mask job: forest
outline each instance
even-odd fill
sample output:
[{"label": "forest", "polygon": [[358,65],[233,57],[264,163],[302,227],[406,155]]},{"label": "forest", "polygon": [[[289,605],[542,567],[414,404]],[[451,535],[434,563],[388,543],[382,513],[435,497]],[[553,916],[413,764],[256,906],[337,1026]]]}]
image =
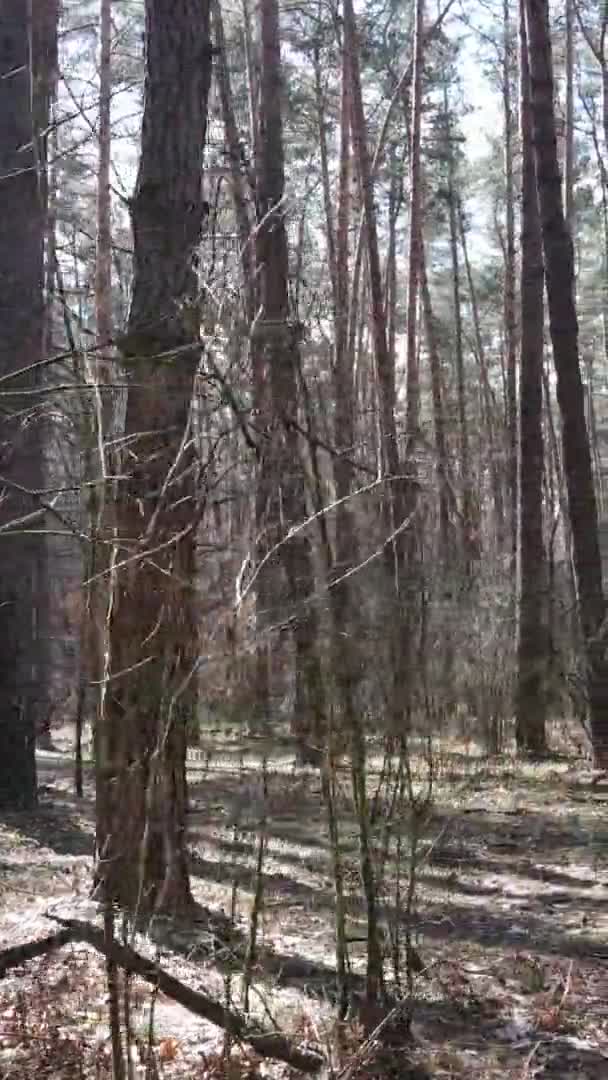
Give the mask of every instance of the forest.
[{"label": "forest", "polygon": [[608,3],[597,0],[0,0],[0,1080],[262,1080],[314,1075],[323,1080],[604,1080],[608,1064]]}]

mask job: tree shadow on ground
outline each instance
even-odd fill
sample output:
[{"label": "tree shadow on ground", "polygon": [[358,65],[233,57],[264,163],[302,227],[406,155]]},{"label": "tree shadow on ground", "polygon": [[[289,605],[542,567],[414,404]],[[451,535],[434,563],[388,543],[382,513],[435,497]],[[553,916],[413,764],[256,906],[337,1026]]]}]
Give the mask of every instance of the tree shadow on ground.
[{"label": "tree shadow on ground", "polygon": [[[70,856],[92,856],[94,851],[94,835],[75,816],[75,812],[70,799],[62,806],[57,804],[65,801],[60,798],[47,803],[44,792],[39,806],[33,811],[11,812],[0,813],[0,823],[7,825],[16,833],[30,840],[34,840],[40,847],[49,849],[59,855]],[[88,799],[85,805],[79,800],[76,804],[80,819],[87,811],[92,812],[92,805]]]}]

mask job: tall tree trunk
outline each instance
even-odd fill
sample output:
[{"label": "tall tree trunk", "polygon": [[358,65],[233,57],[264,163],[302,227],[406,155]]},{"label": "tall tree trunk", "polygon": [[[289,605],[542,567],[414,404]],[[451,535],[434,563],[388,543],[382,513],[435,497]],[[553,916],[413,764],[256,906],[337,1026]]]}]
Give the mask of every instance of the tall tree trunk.
[{"label": "tall tree trunk", "polygon": [[186,727],[194,714],[198,632],[195,543],[201,493],[193,439],[191,404],[200,356],[197,280],[192,261],[201,236],[203,209],[201,181],[212,58],[209,36],[209,0],[146,0],[146,73],[141,155],[135,193],[131,206],[134,241],[134,281],[128,329],[120,345],[130,382],[125,423],[127,444],[121,471],[124,478],[113,508],[117,539],[112,570],[113,593],[109,619],[109,656],[103,705],[97,722],[97,890],[120,906],[143,913],[184,909],[191,903],[185,844],[186,792],[185,759]]},{"label": "tall tree trunk", "polygon": [[57,5],[51,1],[0,0],[0,166],[2,201],[0,220],[0,265],[1,297],[0,370],[6,389],[16,393],[2,416],[0,442],[0,519],[2,564],[0,568],[0,624],[4,651],[0,668],[0,807],[23,809],[36,803],[35,735],[38,703],[45,698],[44,684],[49,675],[41,655],[43,599],[49,587],[45,579],[46,551],[43,535],[35,535],[36,528],[44,529],[44,520],[32,492],[43,488],[42,404],[31,392],[40,385],[39,371],[25,370],[41,360],[44,331],[44,245],[47,195],[45,151],[50,93],[56,65]]},{"label": "tall tree trunk", "polygon": [[516,254],[515,241],[515,204],[513,156],[514,114],[512,98],[512,26],[510,14],[510,0],[503,0],[503,33],[502,90],[504,121],[504,167],[506,210],[505,223],[505,269],[504,314],[507,393],[507,484],[509,495],[510,548],[514,566],[517,546],[517,372]]},{"label": "tall tree trunk", "polygon": [[530,105],[530,79],[528,65],[525,14],[525,0],[520,0],[520,62],[521,94],[520,113],[522,153],[521,286],[521,368],[519,394],[520,421],[519,480],[518,670],[516,696],[516,742],[519,750],[538,754],[546,750],[545,714],[548,645],[547,622],[547,579],[543,532],[543,445],[542,422],[544,332],[544,273],[541,226],[538,203]]},{"label": "tall tree trunk", "polygon": [[[385,564],[392,597],[386,597],[393,610],[388,617],[394,630],[391,636],[393,656],[391,664],[390,725],[395,732],[402,733],[411,678],[411,623],[415,601],[413,594],[405,595],[411,575],[410,559],[414,542],[413,517],[416,505],[416,484],[404,476],[400,461],[396,420],[395,365],[388,348],[385,301],[383,291],[374,196],[372,164],[370,158],[361,84],[358,36],[352,0],[344,0],[344,48],[348,50],[352,101],[352,132],[353,154],[357,169],[359,189],[364,212],[371,308],[371,325],[379,405],[379,428],[382,471],[387,483],[384,498],[386,529],[393,542],[385,544]],[[351,293],[351,306],[355,300]]]},{"label": "tall tree trunk", "polygon": [[[251,710],[250,728],[262,730],[267,727],[272,711],[272,663],[275,641],[269,638],[266,628],[271,627],[277,613],[276,606],[278,558],[270,556],[272,516],[277,514],[276,500],[273,502],[273,481],[272,463],[268,453],[261,452],[258,458],[255,487],[256,557],[262,567],[257,576],[256,591],[256,623],[254,700]],[[216,64],[216,73],[229,158],[233,199],[239,243],[246,322],[249,331],[254,323],[259,302],[254,237],[242,169],[241,151],[230,77],[220,0],[213,0],[212,7],[214,33],[219,54]],[[270,422],[269,391],[262,346],[259,340],[251,337],[250,348],[256,428],[263,441]],[[251,112],[251,138],[258,143],[258,121],[254,105],[258,91],[253,72],[253,46],[247,8],[245,3],[245,46],[248,76],[248,95]],[[249,182],[255,189],[255,170],[249,169]]]},{"label": "tall tree trunk", "polygon": [[572,237],[574,238],[574,0],[565,0],[566,44],[565,60],[566,72],[566,101],[565,162],[565,207],[566,221]]},{"label": "tall tree trunk", "polygon": [[416,0],[414,22],[414,62],[412,84],[412,106],[410,132],[410,179],[409,246],[407,300],[406,360],[407,370],[407,402],[406,425],[409,442],[413,443],[417,435],[419,423],[419,402],[420,398],[417,343],[418,309],[422,235],[421,228],[422,206],[421,125],[422,103],[422,83],[424,59],[424,0]]},{"label": "tall tree trunk", "polygon": [[[297,429],[293,423],[297,410],[297,375],[299,363],[298,326],[290,321],[288,285],[288,250],[284,198],[285,179],[282,116],[283,89],[277,0],[263,0],[260,11],[262,47],[259,130],[260,134],[260,155],[257,182],[257,260],[261,286],[260,313],[254,328],[254,340],[260,344],[265,372],[271,391],[271,427],[262,452],[269,464],[270,498],[275,505],[270,521],[276,531],[280,521],[283,535],[280,539],[279,555],[287,581],[290,609],[286,617],[292,621],[295,647],[295,694],[293,725],[301,759],[316,764],[321,760],[325,721],[321,666],[318,652],[319,634],[318,614],[313,600],[315,582],[309,535],[299,527],[307,517],[306,496]],[[295,533],[288,539],[285,533],[293,528]]]},{"label": "tall tree trunk", "polygon": [[431,380],[431,390],[435,444],[437,455],[437,471],[439,479],[439,550],[442,561],[446,561],[450,551],[450,503],[451,485],[449,455],[447,446],[445,418],[443,400],[443,385],[437,328],[434,315],[430,290],[428,282],[424,242],[421,235],[420,282],[423,314]]},{"label": "tall tree trunk", "polygon": [[459,232],[471,307],[481,383],[482,412],[484,416],[489,457],[489,468],[498,546],[502,549],[505,532],[505,520],[502,481],[496,453],[494,402],[489,376],[485,349],[481,331],[481,325],[476,289],[469,257],[463,208],[459,200]]},{"label": "tall tree trunk", "polygon": [[608,665],[605,654],[604,623],[606,611],[598,533],[597,513],[589,441],[585,418],[584,395],[580,368],[577,318],[574,291],[574,264],[572,244],[564,215],[558,159],[553,90],[553,67],[548,0],[526,0],[533,128],[551,335],[557,380],[557,394],[562,420],[563,451],[578,597],[578,607],[587,661],[587,682],[594,755],[598,767],[608,768]]},{"label": "tall tree trunk", "polygon": [[99,149],[97,181],[97,233],[95,291],[96,323],[98,344],[102,349],[108,349],[113,330],[112,309],[112,247],[110,174],[111,160],[111,99],[112,95],[111,66],[112,0],[101,0],[100,13],[100,51],[99,74],[100,83],[98,131]]},{"label": "tall tree trunk", "polygon": [[458,236],[458,194],[457,190],[447,82],[443,84],[443,99],[447,169],[447,184],[448,214],[452,276],[452,287],[455,346],[455,357],[461,481],[463,497],[462,501],[463,553],[468,573],[471,572],[473,562],[479,555],[478,523],[474,512],[468,423],[461,294],[461,275]]}]

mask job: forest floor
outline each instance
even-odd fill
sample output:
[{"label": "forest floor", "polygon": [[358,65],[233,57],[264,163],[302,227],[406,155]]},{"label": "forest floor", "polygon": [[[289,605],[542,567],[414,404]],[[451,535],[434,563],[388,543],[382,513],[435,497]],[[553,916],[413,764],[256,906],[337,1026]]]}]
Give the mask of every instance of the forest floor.
[{"label": "forest floor", "polygon": [[[605,1080],[608,1076],[608,788],[593,780],[584,762],[556,758],[536,765],[508,756],[491,760],[462,747],[446,746],[436,754],[433,810],[425,825],[416,906],[416,944],[425,968],[416,979],[411,1041],[393,1049],[391,1076],[523,1080],[527,1078]],[[266,798],[262,794],[259,746],[238,750],[236,742],[219,735],[210,753],[200,752],[190,762],[192,877],[195,898],[225,928],[227,918],[233,925],[234,950],[206,927],[197,932],[191,927],[163,938],[161,965],[191,986],[240,1004],[240,972],[252,898],[260,819],[267,818],[263,913],[252,1003],[257,1015],[293,1035],[341,1048],[343,1063],[362,1037],[356,1023],[339,1032],[332,1017],[333,957],[333,895],[330,860],[318,774],[294,768],[286,753],[277,753],[268,761]],[[110,1076],[104,961],[86,946],[73,944],[8,973],[0,983],[0,1080]],[[88,910],[93,831],[93,792],[89,775],[83,800],[73,796],[70,760],[65,753],[39,753],[40,804],[35,813],[0,816],[0,948],[45,935],[57,928],[44,913]],[[134,979],[131,988],[134,1040],[132,1076],[212,1077],[285,1076],[276,1065],[256,1070],[251,1054],[232,1062],[232,1071],[221,1071],[223,1033]],[[350,933],[364,929],[364,912],[355,871],[356,832],[351,820],[343,836],[345,859],[352,853],[353,872],[348,876]],[[156,1074],[142,1065],[153,996]],[[371,1066],[350,1076],[378,1076]]]}]

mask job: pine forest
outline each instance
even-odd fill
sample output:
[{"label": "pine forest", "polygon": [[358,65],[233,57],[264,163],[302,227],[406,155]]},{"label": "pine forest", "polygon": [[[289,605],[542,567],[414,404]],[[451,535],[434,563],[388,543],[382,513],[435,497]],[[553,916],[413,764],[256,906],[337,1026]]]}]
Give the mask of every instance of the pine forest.
[{"label": "pine forest", "polygon": [[307,1075],[329,1080],[602,1080],[608,1070],[608,0],[0,0],[0,1080],[285,1080]]}]

